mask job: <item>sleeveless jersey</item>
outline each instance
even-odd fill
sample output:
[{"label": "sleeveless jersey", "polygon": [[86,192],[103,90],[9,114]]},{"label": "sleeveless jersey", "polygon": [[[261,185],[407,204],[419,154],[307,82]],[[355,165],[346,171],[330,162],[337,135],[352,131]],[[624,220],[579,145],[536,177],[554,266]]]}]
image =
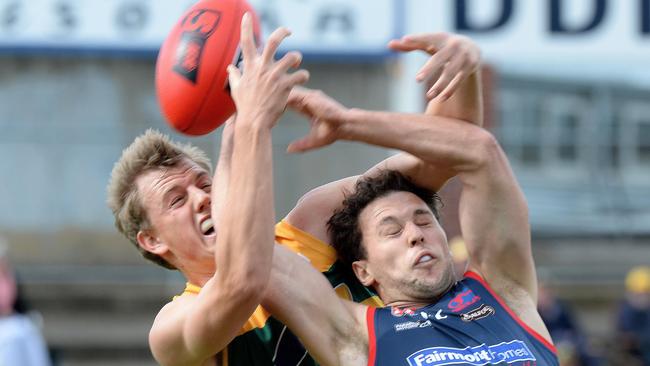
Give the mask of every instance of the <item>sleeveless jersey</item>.
[{"label": "sleeveless jersey", "polygon": [[[217,365],[228,366],[311,366],[317,365],[305,350],[296,336],[283,324],[270,315],[263,307],[259,306],[245,324],[240,333],[216,358]],[[325,275],[340,297],[357,302],[372,306],[383,306],[381,300],[370,290],[360,284],[352,272],[347,270],[337,259],[335,250],[330,246],[322,242],[309,234],[294,227],[285,221],[282,221],[275,226],[276,241],[307,258],[315,268]],[[185,293],[199,293],[200,287],[187,283]]]},{"label": "sleeveless jersey", "polygon": [[559,365],[554,346],[520,320],[479,275],[468,271],[463,280],[459,282],[436,303],[418,309],[412,308],[368,308],[367,317],[369,336],[369,366],[431,366],[454,365],[505,365],[528,366],[555,366]]}]

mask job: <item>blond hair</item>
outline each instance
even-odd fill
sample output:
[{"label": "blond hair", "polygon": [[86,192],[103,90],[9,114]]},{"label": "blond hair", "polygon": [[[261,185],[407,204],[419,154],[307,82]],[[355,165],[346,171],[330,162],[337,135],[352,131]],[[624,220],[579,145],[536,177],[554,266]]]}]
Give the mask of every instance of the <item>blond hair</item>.
[{"label": "blond hair", "polygon": [[155,130],[148,129],[145,133],[135,139],[131,145],[123,150],[121,157],[114,165],[107,189],[108,193],[107,203],[114,214],[116,228],[132,242],[144,257],[168,269],[175,269],[174,266],[161,257],[143,249],[137,242],[137,235],[139,231],[149,228],[150,223],[137,191],[136,180],[142,174],[153,169],[174,166],[185,158],[192,161],[211,173],[211,164],[209,159],[203,151],[189,144],[181,144],[172,140],[167,136]]},{"label": "blond hair", "polygon": [[650,267],[646,266],[638,266],[631,269],[628,273],[625,280],[626,287],[627,291],[640,294],[646,293],[650,293]]}]

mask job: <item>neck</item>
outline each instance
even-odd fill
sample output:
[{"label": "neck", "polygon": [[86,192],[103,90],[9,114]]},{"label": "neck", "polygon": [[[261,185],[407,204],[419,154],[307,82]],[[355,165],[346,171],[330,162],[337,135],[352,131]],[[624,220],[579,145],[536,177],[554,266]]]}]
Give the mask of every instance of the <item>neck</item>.
[{"label": "neck", "polygon": [[215,276],[216,270],[213,268],[207,268],[199,270],[189,270],[186,268],[181,268],[180,271],[188,282],[192,284],[200,287],[204,287],[207,282]]},{"label": "neck", "polygon": [[386,306],[397,307],[410,307],[419,308],[438,302],[458,281],[453,280],[444,288],[435,293],[422,294],[422,296],[414,296],[403,293],[400,293],[396,296],[390,296],[380,288],[377,289],[378,294]]},{"label": "neck", "polygon": [[430,302],[417,301],[407,300],[395,300],[395,301],[384,303],[387,307],[410,308],[420,308],[428,305],[432,303]]},{"label": "neck", "polygon": [[188,275],[184,274],[186,281],[193,285],[195,285],[201,287],[201,288],[205,286],[205,284],[213,277],[207,276]]}]

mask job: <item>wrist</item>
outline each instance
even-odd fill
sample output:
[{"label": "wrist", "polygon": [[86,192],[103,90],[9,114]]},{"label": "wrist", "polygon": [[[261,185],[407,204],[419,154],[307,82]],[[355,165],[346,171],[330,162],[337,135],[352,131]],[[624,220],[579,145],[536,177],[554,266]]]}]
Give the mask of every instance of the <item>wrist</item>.
[{"label": "wrist", "polygon": [[374,116],[374,112],[357,108],[350,108],[345,112],[340,124],[339,131],[339,139],[352,141],[356,141],[363,136],[368,133],[368,128],[373,128],[368,123],[372,124],[371,121],[375,121],[376,116]]},{"label": "wrist", "polygon": [[237,122],[235,125],[235,131],[241,131],[260,132],[265,130],[270,131],[277,121],[277,118],[272,117],[267,114],[253,113],[249,114],[246,113],[242,114],[238,114],[237,118]]},{"label": "wrist", "polygon": [[362,109],[354,108],[350,108],[345,110],[341,115],[338,121],[338,139],[345,140],[353,140],[354,136],[355,126],[359,123],[365,119],[364,115],[368,112]]}]

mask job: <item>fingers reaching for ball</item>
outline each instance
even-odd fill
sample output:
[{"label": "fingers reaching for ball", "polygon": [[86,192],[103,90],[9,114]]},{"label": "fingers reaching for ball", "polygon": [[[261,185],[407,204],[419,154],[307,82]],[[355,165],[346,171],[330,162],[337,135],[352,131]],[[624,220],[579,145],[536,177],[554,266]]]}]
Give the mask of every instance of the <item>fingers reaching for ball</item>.
[{"label": "fingers reaching for ball", "polygon": [[238,118],[238,123],[250,123],[269,127],[273,127],[285,109],[290,91],[294,86],[304,84],[309,78],[309,73],[301,68],[293,73],[289,70],[300,67],[302,56],[298,51],[287,52],[283,57],[276,61],[275,55],[282,42],[292,33],[287,29],[283,27],[277,29],[270,35],[264,48],[259,52],[255,44],[252,15],[247,13],[242,17],[241,30],[242,69],[239,69],[232,65],[228,67],[231,94],[237,108]]}]

